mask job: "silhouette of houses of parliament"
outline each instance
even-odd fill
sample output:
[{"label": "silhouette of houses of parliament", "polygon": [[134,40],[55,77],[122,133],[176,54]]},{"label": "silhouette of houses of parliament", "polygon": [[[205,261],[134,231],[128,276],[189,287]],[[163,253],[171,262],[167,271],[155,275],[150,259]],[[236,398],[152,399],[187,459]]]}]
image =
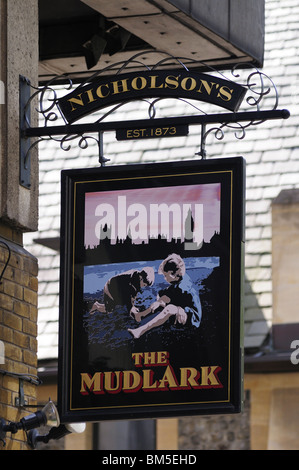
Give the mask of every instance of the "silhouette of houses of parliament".
[{"label": "silhouette of houses of parliament", "polygon": [[[149,237],[147,241],[142,241],[138,243],[134,242],[129,232],[124,240],[117,238],[113,243],[111,239],[112,228],[105,225],[101,227],[99,245],[92,247],[88,246],[85,250],[85,265],[102,264],[132,261],[141,261],[163,259],[171,253],[178,253],[182,258],[191,257],[201,257],[220,256],[225,255],[228,249],[228,245],[220,234],[221,233],[215,231],[209,242],[201,241],[203,242],[198,244],[193,241],[193,234],[194,224],[191,212],[186,218],[184,239],[174,238],[167,240],[167,236],[160,234],[156,237]],[[186,219],[191,216],[191,221]],[[190,227],[188,231],[186,227]]]}]

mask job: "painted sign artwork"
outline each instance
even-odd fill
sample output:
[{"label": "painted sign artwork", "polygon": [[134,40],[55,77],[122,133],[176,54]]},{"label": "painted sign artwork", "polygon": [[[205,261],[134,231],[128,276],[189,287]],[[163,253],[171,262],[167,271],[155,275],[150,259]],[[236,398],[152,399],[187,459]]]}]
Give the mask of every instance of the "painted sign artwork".
[{"label": "painted sign artwork", "polygon": [[65,199],[62,214],[64,229],[62,252],[61,308],[60,359],[60,392],[61,412],[65,420],[126,419],[240,411],[241,343],[241,305],[240,301],[243,200],[243,158],[229,160],[229,167],[225,170],[225,161],[190,163],[149,165],[147,171],[136,166],[63,172]]}]

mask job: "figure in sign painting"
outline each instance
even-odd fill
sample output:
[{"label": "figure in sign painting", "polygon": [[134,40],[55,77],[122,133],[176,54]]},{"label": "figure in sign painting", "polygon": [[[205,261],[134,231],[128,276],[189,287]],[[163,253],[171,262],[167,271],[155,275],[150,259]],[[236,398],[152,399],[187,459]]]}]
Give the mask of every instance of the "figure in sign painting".
[{"label": "figure in sign painting", "polygon": [[122,306],[126,308],[131,315],[138,314],[138,310],[135,306],[135,301],[137,296],[142,290],[144,288],[153,284],[155,276],[153,268],[149,267],[145,267],[139,271],[135,269],[129,270],[114,276],[104,285],[104,303],[94,302],[89,314],[95,313],[96,311],[108,313],[112,313],[117,306]]},{"label": "figure in sign painting", "polygon": [[185,264],[182,258],[176,254],[171,254],[159,265],[158,273],[163,275],[166,281],[170,285],[165,289],[161,290],[158,295],[157,300],[151,304],[149,308],[140,312],[131,312],[137,322],[141,322],[141,320],[150,314],[157,312],[157,315],[147,322],[134,329],[128,329],[132,336],[137,339],[145,333],[152,329],[162,325],[173,317],[174,322],[184,326],[192,325],[198,328],[201,322],[202,310],[199,296],[196,291],[190,278],[186,273]]}]

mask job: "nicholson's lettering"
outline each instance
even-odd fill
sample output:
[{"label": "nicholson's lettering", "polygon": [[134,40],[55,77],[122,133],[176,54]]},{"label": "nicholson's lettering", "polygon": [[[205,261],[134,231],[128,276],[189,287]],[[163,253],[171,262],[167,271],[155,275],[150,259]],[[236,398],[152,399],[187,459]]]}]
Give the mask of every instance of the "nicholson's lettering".
[{"label": "nicholson's lettering", "polygon": [[237,111],[246,92],[246,89],[240,85],[221,78],[210,76],[206,74],[187,71],[182,71],[175,75],[171,72],[163,71],[157,71],[153,72],[147,71],[148,72],[131,73],[120,75],[117,79],[109,77],[101,78],[96,79],[87,85],[79,87],[71,93],[59,99],[58,101],[60,109],[66,120],[71,123],[85,115],[115,103],[139,99],[146,97],[182,97],[212,103],[233,111]]}]

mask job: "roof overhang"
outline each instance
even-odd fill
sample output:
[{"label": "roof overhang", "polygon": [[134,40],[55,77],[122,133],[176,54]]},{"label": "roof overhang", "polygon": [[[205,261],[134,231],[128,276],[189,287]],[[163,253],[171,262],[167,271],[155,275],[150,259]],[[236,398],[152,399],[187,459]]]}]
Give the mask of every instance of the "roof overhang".
[{"label": "roof overhang", "polygon": [[[129,59],[135,54],[143,51],[152,53],[146,55],[142,63],[150,67],[164,59],[163,52],[176,57],[184,58],[184,64],[191,69],[203,70],[207,67],[215,67],[219,69],[230,69],[234,64],[247,63],[260,67],[263,63],[264,39],[264,0],[249,2],[245,0],[205,0],[197,3],[186,0],[93,0],[39,0],[40,48],[39,76],[41,82],[45,82],[57,75],[71,73],[79,79],[95,71]],[[137,63],[131,63],[130,67],[132,71],[138,70],[142,67]],[[178,63],[174,61],[173,68]],[[167,67],[171,66],[168,60]]]}]

